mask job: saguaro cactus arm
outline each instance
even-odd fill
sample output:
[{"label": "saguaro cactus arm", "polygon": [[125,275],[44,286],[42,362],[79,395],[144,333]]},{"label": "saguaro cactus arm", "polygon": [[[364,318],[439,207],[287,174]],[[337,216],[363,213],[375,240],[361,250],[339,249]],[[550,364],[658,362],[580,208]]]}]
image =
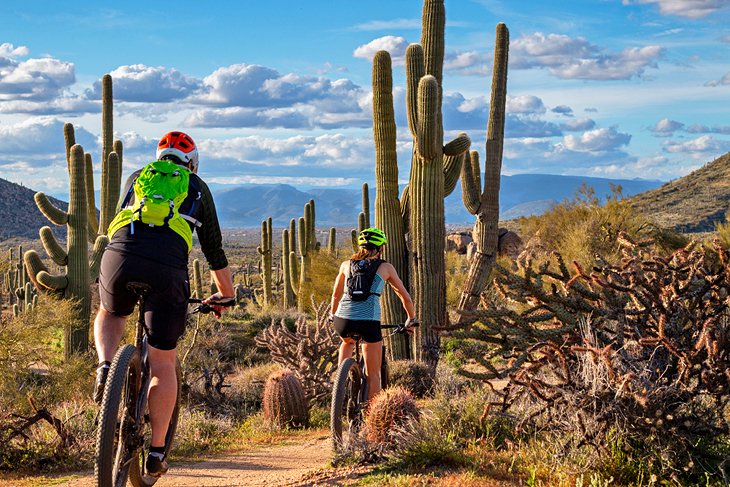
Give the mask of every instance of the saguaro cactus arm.
[{"label": "saguaro cactus arm", "polygon": [[34,199],[38,208],[44,215],[50,221],[56,225],[65,225],[68,221],[68,213],[54,206],[43,192],[39,192],[34,195]]},{"label": "saguaro cactus arm", "polygon": [[481,181],[479,155],[477,151],[471,151],[469,154],[469,159],[465,161],[462,167],[461,179],[462,185],[462,199],[467,210],[471,215],[477,215],[481,205]]},{"label": "saguaro cactus arm", "polygon": [[50,227],[45,226],[41,228],[39,232],[42,244],[50,258],[59,266],[65,266],[68,262],[68,255],[65,249],[64,249],[59,245],[52,232]]},{"label": "saguaro cactus arm", "polygon": [[101,235],[96,238],[92,252],[89,259],[89,264],[90,276],[91,280],[95,280],[99,275],[101,260],[102,257],[107,245],[108,245],[109,241],[108,237],[105,235]]}]

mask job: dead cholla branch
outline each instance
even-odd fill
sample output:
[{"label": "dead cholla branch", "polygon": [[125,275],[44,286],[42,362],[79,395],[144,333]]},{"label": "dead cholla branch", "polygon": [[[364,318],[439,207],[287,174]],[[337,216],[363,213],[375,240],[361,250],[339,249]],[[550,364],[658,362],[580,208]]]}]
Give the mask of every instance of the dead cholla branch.
[{"label": "dead cholla branch", "polygon": [[331,377],[337,366],[337,356],[339,344],[338,336],[328,322],[328,313],[329,303],[323,302],[317,306],[313,303],[316,314],[314,327],[307,324],[305,316],[300,316],[296,321],[296,328],[293,332],[289,330],[283,320],[277,324],[275,320],[256,337],[256,344],[269,349],[273,362],[293,371],[303,384],[307,399],[311,403],[326,403],[331,390]]},{"label": "dead cholla branch", "polygon": [[30,437],[26,433],[32,426],[41,421],[46,421],[53,427],[58,436],[58,441],[57,448],[62,449],[71,447],[76,441],[74,437],[67,429],[64,422],[52,415],[45,407],[38,409],[31,396],[27,398],[35,414],[31,416],[24,416],[17,414],[11,414],[4,420],[0,418],[0,443],[4,445],[8,445],[17,438],[21,438],[25,441],[30,441]]},{"label": "dead cholla branch", "polygon": [[[618,238],[622,258],[615,264],[599,262],[590,274],[576,262],[572,274],[559,254],[539,266],[522,259],[517,274],[500,267],[493,283],[508,306],[492,302],[488,308],[467,314],[477,323],[459,325],[448,334],[482,346],[464,347],[473,364],[461,373],[484,381],[509,377],[509,382],[502,394],[502,404],[505,409],[518,400],[531,400],[532,409],[523,420],[523,425],[534,424],[539,417],[549,416],[552,426],[580,432],[575,443],[603,447],[609,431],[620,431],[633,440],[652,438],[658,451],[672,451],[667,469],[710,469],[721,460],[710,439],[730,433],[727,413],[730,409],[730,321],[727,308],[730,285],[729,253],[718,242],[703,247],[692,243],[667,256],[661,255],[647,242],[635,242],[623,233]],[[508,360],[504,367],[495,359]]]}]

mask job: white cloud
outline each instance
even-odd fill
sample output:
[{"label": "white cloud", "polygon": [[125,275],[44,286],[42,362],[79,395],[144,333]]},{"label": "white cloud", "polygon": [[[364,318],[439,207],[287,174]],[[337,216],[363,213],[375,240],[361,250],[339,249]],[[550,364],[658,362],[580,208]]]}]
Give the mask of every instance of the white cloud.
[{"label": "white cloud", "polygon": [[709,135],[705,135],[688,141],[667,141],[664,145],[664,149],[670,153],[687,153],[699,155],[709,153],[720,153],[730,151],[730,141],[722,140],[718,140]]},{"label": "white cloud", "polygon": [[444,61],[444,70],[458,73],[464,75],[472,75],[485,76],[490,74],[491,67],[489,64],[492,58],[487,52],[473,51],[461,51],[447,52]]},{"label": "white cloud", "polygon": [[0,113],[19,113],[43,115],[58,115],[63,114],[78,115],[84,113],[97,113],[101,111],[100,103],[83,98],[75,95],[69,94],[61,97],[46,101],[31,101],[17,100],[0,102]]},{"label": "white cloud", "polygon": [[565,131],[585,131],[593,129],[596,125],[595,121],[589,118],[579,118],[581,119],[569,120],[560,124],[560,128]]},{"label": "white cloud", "polygon": [[389,51],[393,64],[403,64],[406,50],[409,44],[405,38],[400,36],[390,36],[390,35],[374,39],[366,44],[359,46],[354,50],[353,55],[356,58],[360,58],[372,61],[376,53],[381,50]]},{"label": "white cloud", "polygon": [[664,118],[659,121],[652,127],[649,130],[657,136],[662,137],[671,136],[674,132],[683,128],[685,124],[666,118]]},{"label": "white cloud", "polygon": [[[19,61],[11,57],[0,57],[0,101],[26,100],[33,101],[48,101],[58,96],[66,89],[75,82],[74,64],[48,57],[44,58],[35,58]],[[5,51],[18,52],[26,52],[23,48],[11,49],[11,45],[3,44]]]},{"label": "white cloud", "polygon": [[631,138],[631,134],[622,133],[618,132],[614,126],[609,128],[601,128],[592,130],[585,132],[580,136],[570,135],[566,135],[563,140],[563,143],[567,149],[578,152],[611,151],[628,144]]},{"label": "white cloud", "polygon": [[730,135],[730,126],[715,126],[711,127],[704,125],[698,124],[694,124],[685,129],[689,133],[709,133]]},{"label": "white cloud", "polygon": [[642,75],[646,68],[656,67],[656,62],[663,53],[663,49],[658,46],[651,46],[627,48],[619,53],[606,53],[599,47],[591,44],[584,38],[573,38],[566,35],[537,33],[525,35],[512,42],[510,56],[510,66],[515,69],[546,68],[555,77],[566,79],[611,80],[623,80]]},{"label": "white cloud", "polygon": [[506,112],[512,114],[544,114],[546,110],[544,103],[539,97],[532,95],[521,95],[513,97],[508,95],[506,102]]},{"label": "white cloud", "polygon": [[[177,70],[160,66],[152,67],[141,64],[120,66],[108,74],[112,75],[113,85],[113,95],[115,100],[130,102],[160,103],[184,99],[196,92],[201,87],[202,82],[195,78],[184,75]],[[94,99],[101,99],[101,81],[96,81],[92,89],[87,91],[87,97]]]},{"label": "white cloud", "polygon": [[673,15],[693,19],[697,19],[705,17],[717,11],[730,5],[730,1],[726,0],[623,0],[623,5],[638,4],[658,4],[660,13],[664,15]]},{"label": "white cloud", "polygon": [[21,57],[28,56],[30,52],[26,46],[20,46],[16,47],[12,44],[8,43],[0,44],[0,58],[16,58]]},{"label": "white cloud", "polygon": [[[65,158],[65,147],[63,127],[64,122],[54,117],[32,117],[15,124],[0,124],[0,152],[3,156],[2,160],[11,163],[16,162],[20,159],[26,160],[30,159],[35,160],[41,165],[48,165],[52,163],[54,158]],[[76,142],[82,145],[87,152],[95,150],[97,146],[96,137],[81,127],[75,127]]]}]

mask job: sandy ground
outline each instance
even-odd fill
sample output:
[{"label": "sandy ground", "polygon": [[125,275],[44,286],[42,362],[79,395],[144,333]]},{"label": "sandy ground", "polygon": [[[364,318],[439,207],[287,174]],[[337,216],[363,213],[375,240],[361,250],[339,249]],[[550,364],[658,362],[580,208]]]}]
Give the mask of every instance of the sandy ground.
[{"label": "sandy ground", "polygon": [[[160,487],[198,487],[241,486],[293,486],[316,485],[329,475],[324,474],[331,457],[329,438],[325,436],[294,441],[286,445],[256,448],[248,451],[227,454],[199,462],[173,462],[170,471],[155,484]],[[15,481],[0,480],[1,486],[43,486],[50,485],[68,487],[82,487],[93,486],[93,471],[81,473],[69,480],[69,476],[61,478],[27,478]]]}]

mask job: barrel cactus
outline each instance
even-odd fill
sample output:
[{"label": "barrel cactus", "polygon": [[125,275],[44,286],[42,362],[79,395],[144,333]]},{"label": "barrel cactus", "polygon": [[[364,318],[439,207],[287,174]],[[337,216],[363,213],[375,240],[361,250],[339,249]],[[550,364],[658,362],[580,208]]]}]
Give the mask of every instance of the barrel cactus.
[{"label": "barrel cactus", "polygon": [[296,376],[288,368],[274,373],[268,377],[264,387],[263,400],[263,411],[265,419],[281,427],[291,427],[295,428],[306,427],[308,423],[308,407],[302,384]]},{"label": "barrel cactus", "polygon": [[420,414],[418,407],[410,391],[400,386],[396,386],[384,390],[371,400],[365,419],[364,433],[369,444],[387,444],[393,441],[397,427],[405,425],[409,420],[418,418]]}]

